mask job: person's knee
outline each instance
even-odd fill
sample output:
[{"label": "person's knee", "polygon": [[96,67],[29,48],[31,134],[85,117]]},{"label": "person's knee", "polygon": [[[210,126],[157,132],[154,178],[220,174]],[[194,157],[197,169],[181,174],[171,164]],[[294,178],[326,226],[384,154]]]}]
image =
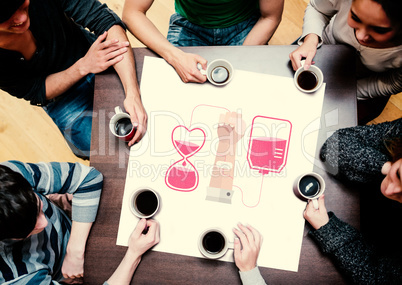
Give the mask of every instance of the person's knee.
[{"label": "person's knee", "polygon": [[91,142],[92,117],[92,112],[87,112],[89,113],[83,115],[74,121],[72,125],[64,130],[64,136],[74,154],[79,157],[84,158],[89,158]]}]

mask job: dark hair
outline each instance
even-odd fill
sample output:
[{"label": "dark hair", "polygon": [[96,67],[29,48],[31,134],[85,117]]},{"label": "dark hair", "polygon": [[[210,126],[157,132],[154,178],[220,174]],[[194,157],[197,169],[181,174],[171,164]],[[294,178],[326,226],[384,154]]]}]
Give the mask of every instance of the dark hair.
[{"label": "dark hair", "polygon": [[389,19],[390,19],[391,23],[398,28],[398,34],[401,35],[401,14],[400,14],[402,10],[402,1],[400,0],[371,0],[378,3],[379,3]]},{"label": "dark hair", "polygon": [[394,139],[390,139],[385,142],[386,147],[388,151],[392,158],[392,162],[396,162],[398,160],[402,158],[402,138],[396,138]]},{"label": "dark hair", "polygon": [[25,1],[26,0],[1,0],[0,3],[0,23],[2,23],[10,19],[11,17]]},{"label": "dark hair", "polygon": [[26,238],[34,228],[37,220],[38,212],[38,199],[31,186],[27,180],[20,174],[5,166],[0,165],[0,240],[15,238]]}]

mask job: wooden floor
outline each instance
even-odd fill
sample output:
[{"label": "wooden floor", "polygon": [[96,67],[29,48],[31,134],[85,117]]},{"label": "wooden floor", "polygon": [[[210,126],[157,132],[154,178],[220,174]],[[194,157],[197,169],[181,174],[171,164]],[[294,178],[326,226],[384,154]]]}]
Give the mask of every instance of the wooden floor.
[{"label": "wooden floor", "polygon": [[[41,108],[32,106],[27,102],[13,97],[0,90],[0,161],[15,159],[26,162],[54,161],[82,162],[89,165],[89,162],[76,158],[67,145],[62,135],[52,121]],[[281,24],[270,42],[273,45],[282,45],[291,44],[301,33],[304,11],[307,4],[307,0],[285,0],[285,7]],[[147,15],[165,36],[167,34],[169,17],[174,11],[174,0],[155,0],[153,5]],[[392,120],[401,117],[402,113],[402,93],[392,97],[382,114],[370,123],[377,123]],[[124,0],[106,0],[105,3],[120,16],[124,2]],[[144,46],[131,35],[129,35],[130,41],[134,47]]]}]

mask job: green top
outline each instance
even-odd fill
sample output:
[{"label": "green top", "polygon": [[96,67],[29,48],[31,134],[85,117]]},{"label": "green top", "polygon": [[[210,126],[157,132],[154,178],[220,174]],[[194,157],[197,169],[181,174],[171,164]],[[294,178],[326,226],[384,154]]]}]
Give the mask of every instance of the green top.
[{"label": "green top", "polygon": [[175,0],[175,8],[176,12],[187,19],[192,23],[208,28],[225,28],[239,23],[249,18],[254,14],[259,14],[259,0],[223,0],[219,1],[213,0]]}]

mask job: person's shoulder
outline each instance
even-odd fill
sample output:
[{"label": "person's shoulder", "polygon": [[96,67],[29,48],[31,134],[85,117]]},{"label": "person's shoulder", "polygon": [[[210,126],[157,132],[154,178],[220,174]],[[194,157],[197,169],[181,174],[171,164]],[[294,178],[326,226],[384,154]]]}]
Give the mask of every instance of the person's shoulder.
[{"label": "person's shoulder", "polygon": [[7,161],[1,162],[0,165],[6,166],[7,167],[16,172],[22,172],[22,171],[27,169],[27,164],[17,160],[9,160]]}]

